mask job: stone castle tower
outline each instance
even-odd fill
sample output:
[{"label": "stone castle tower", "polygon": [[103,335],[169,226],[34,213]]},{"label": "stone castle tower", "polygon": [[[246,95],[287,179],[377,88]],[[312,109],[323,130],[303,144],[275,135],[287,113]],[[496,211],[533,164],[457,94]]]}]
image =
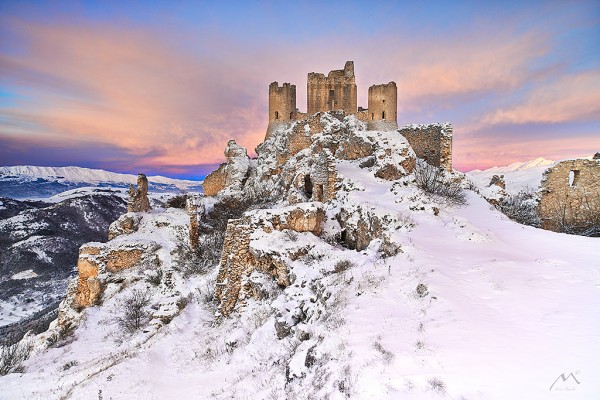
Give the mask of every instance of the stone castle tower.
[{"label": "stone castle tower", "polygon": [[312,72],[308,74],[307,85],[307,113],[310,115],[323,111],[335,111],[340,110],[349,115],[357,112],[357,87],[355,82],[354,67],[353,61],[347,61],[343,70],[336,70],[330,71],[326,78],[324,74]]},{"label": "stone castle tower", "polygon": [[268,137],[272,131],[283,124],[303,119],[318,112],[337,111],[343,111],[345,115],[354,115],[360,120],[367,123],[368,129],[390,131],[398,128],[397,119],[397,88],[395,82],[370,86],[368,93],[368,109],[357,108],[357,86],[355,81],[354,66],[354,61],[347,61],[343,70],[331,70],[326,77],[323,73],[312,72],[308,74],[307,83],[307,113],[301,113],[296,107],[296,86],[286,82],[280,87],[277,81],[269,84],[269,123],[266,136]]}]

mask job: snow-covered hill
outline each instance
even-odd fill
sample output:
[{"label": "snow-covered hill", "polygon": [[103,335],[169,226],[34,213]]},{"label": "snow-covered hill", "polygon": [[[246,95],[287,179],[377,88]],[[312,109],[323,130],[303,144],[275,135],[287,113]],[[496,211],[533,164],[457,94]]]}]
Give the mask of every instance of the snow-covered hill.
[{"label": "snow-covered hill", "polygon": [[[137,175],[116,173],[103,170],[70,166],[69,167],[10,166],[12,167],[0,167],[0,196],[20,199],[25,198],[46,198],[67,190],[88,186],[103,187],[125,188],[137,181]],[[201,191],[201,181],[180,180],[159,176],[148,176],[149,190],[156,192],[163,192],[184,190],[193,191]]]},{"label": "snow-covered hill", "polygon": [[[475,191],[465,192],[466,204],[453,203],[423,192],[410,174],[388,180],[376,177],[379,160],[410,159],[406,142],[388,132],[369,132],[350,118],[337,122],[326,113],[321,120],[326,127],[315,135],[310,147],[298,152],[275,174],[267,166],[280,154],[275,146],[288,133],[276,130],[260,149],[260,157],[249,161],[251,176],[244,185],[266,185],[275,195],[286,183],[278,178],[320,157],[326,145],[343,150],[333,136],[345,132],[381,147],[375,149],[382,157],[335,158],[337,193],[325,202],[274,195],[268,202],[257,201],[241,218],[233,219],[224,234],[237,252],[230,248],[221,261],[238,260],[230,274],[219,280],[219,262],[200,263],[190,250],[188,212],[178,209],[157,210],[147,213],[128,213],[118,222],[130,228],[105,244],[91,243],[83,264],[99,273],[82,283],[84,296],[93,284],[103,285],[98,304],[82,309],[73,302],[80,287],[74,280],[61,307],[64,318],[53,323],[49,332],[30,338],[36,353],[24,363],[24,371],[0,377],[1,394],[7,399],[213,399],[466,399],[470,400],[539,399],[593,399],[600,391],[597,363],[600,353],[600,309],[597,305],[600,276],[597,239],[550,232],[515,223],[496,210]],[[202,204],[201,257],[213,241],[204,241],[216,226],[209,215],[216,209],[221,218],[242,203],[229,197],[198,198]],[[144,325],[131,333],[123,330],[122,319],[135,294],[148,296],[140,307],[146,318]],[[306,230],[309,222],[298,218],[296,229],[280,214],[296,207],[299,211],[322,208],[319,230]],[[101,260],[128,249],[142,252],[141,263],[108,271]],[[238,305],[227,317],[214,299],[228,289]],[[261,268],[240,277],[252,260],[248,253],[261,260]],[[60,331],[65,322],[80,323],[74,333]],[[447,185],[461,179],[460,173],[447,176]],[[241,200],[251,193],[240,186],[236,187]],[[233,292],[237,280],[245,291]],[[262,179],[261,170],[273,179]],[[358,234],[364,246],[358,250]]]},{"label": "snow-covered hill", "polygon": [[[214,272],[188,279],[171,279],[174,289],[162,284],[155,289],[144,280],[150,272],[144,268],[125,272],[120,279],[129,282],[121,292],[114,288],[101,306],[88,309],[85,324],[76,331],[77,340],[58,348],[52,348],[26,362],[26,374],[10,374],[0,379],[6,398],[54,399],[65,398],[149,398],[174,399],[215,398],[306,399],[310,398],[403,399],[543,399],[568,393],[570,398],[589,399],[600,390],[596,373],[600,344],[600,311],[596,302],[600,280],[596,239],[559,234],[520,225],[491,209],[485,200],[471,192],[466,207],[443,207],[438,216],[426,211],[409,211],[424,199],[412,188],[394,187],[392,182],[378,181],[350,162],[340,170],[356,187],[347,201],[405,216],[408,228],[394,232],[393,240],[403,248],[399,255],[382,260],[375,245],[359,252],[325,242],[309,233],[288,236],[276,232],[261,239],[265,248],[276,249],[302,244],[311,249],[306,256],[288,264],[297,283],[259,302],[251,300],[241,313],[216,323],[205,290],[214,284]],[[158,333],[152,329],[125,337],[113,318],[122,311],[122,303],[134,289],[153,290],[152,305],[157,309],[179,297],[192,296],[184,311]],[[278,338],[274,324],[277,313],[311,304],[324,308],[321,317],[303,322],[309,339]],[[170,214],[147,214],[135,238],[175,237],[186,215],[174,209]],[[558,382],[563,392],[549,392],[553,383],[562,374],[575,374],[579,382]],[[170,269],[177,261],[169,251],[160,253]],[[334,272],[337,261],[352,260],[348,270]],[[158,221],[165,227],[170,234],[157,232]],[[417,293],[418,284],[426,285],[428,293]]]},{"label": "snow-covered hill", "polygon": [[483,188],[488,186],[493,175],[503,175],[506,183],[506,189],[508,193],[515,194],[527,188],[537,190],[540,185],[543,172],[548,168],[557,163],[540,157],[540,158],[525,162],[516,162],[509,165],[500,167],[496,166],[485,170],[478,169],[467,172],[467,174],[479,187]]}]

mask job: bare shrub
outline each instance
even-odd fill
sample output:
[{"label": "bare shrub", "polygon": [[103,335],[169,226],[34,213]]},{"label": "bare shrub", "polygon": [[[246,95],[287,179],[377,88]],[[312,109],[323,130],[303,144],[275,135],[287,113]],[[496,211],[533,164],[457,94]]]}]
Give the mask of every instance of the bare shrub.
[{"label": "bare shrub", "polygon": [[355,265],[349,260],[341,260],[337,262],[336,263],[334,267],[334,272],[337,273],[343,272],[353,267]]},{"label": "bare shrub", "polygon": [[384,259],[395,256],[403,252],[400,244],[398,244],[392,241],[386,236],[384,236],[378,250],[381,258]]},{"label": "bare shrub", "polygon": [[290,241],[295,242],[298,240],[298,234],[296,231],[290,230],[286,230],[284,231],[286,236]]},{"label": "bare shrub", "polygon": [[437,377],[427,378],[427,383],[429,387],[429,389],[437,392],[440,394],[445,394],[447,389],[445,383],[439,378]]},{"label": "bare shrub", "polygon": [[466,195],[461,185],[460,181],[449,178],[446,174],[443,169],[432,166],[418,158],[414,172],[415,180],[418,187],[433,197],[438,201],[455,205],[462,205],[466,204]]},{"label": "bare shrub", "polygon": [[63,365],[63,371],[66,371],[75,366],[79,364],[78,363],[76,360],[71,360],[73,361],[67,362],[67,363]]},{"label": "bare shrub", "polygon": [[390,364],[394,358],[394,354],[390,351],[384,348],[379,339],[374,342],[372,346],[383,358],[384,365],[385,364]]},{"label": "bare shrub", "polygon": [[498,203],[497,207],[500,211],[511,219],[522,224],[538,227],[540,226],[540,221],[537,209],[538,205],[537,197],[537,193],[531,189],[528,188],[515,195],[509,195],[502,199],[502,201]]},{"label": "bare shrub", "polygon": [[22,362],[28,359],[32,350],[32,346],[28,343],[18,342],[13,344],[4,346],[0,346],[0,375],[5,375],[11,372],[22,372],[23,370]]},{"label": "bare shrub", "polygon": [[181,193],[167,200],[165,204],[166,208],[176,208],[183,209],[186,207],[186,203],[188,198],[188,194],[186,193]]},{"label": "bare shrub", "polygon": [[157,286],[161,284],[163,276],[163,271],[160,269],[153,273],[152,273],[146,277],[146,281],[151,284],[155,286]]},{"label": "bare shrub", "polygon": [[146,324],[150,314],[144,309],[150,303],[150,296],[149,292],[136,289],[132,291],[130,295],[121,302],[120,308],[121,314],[116,317],[116,320],[119,326],[127,332],[132,333],[136,331]]}]

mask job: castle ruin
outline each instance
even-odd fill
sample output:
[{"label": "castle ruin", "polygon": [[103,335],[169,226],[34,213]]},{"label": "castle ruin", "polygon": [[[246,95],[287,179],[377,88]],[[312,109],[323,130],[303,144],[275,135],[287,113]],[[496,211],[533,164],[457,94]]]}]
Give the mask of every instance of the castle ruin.
[{"label": "castle ruin", "polygon": [[539,207],[539,212],[542,228],[558,232],[581,233],[600,226],[600,166],[600,159],[576,159],[563,161],[548,169],[544,172]]},{"label": "castle ruin", "polygon": [[310,72],[307,78],[307,113],[300,112],[296,105],[296,85],[285,83],[281,86],[276,82],[272,82],[269,86],[269,125],[267,129],[267,137],[278,127],[290,122],[298,121],[320,112],[336,111],[341,112],[345,115],[354,115],[360,120],[366,123],[369,130],[375,130],[390,131],[398,128],[397,119],[397,88],[395,82],[370,86],[368,92],[368,108],[357,107],[357,86],[355,81],[354,66],[354,61],[347,61],[343,70],[331,70],[326,77],[323,73]]},{"label": "castle ruin", "polygon": [[[354,61],[347,61],[343,70],[332,70],[327,74],[311,72],[307,78],[307,113],[299,112],[296,101],[296,84],[284,83],[280,87],[277,81],[269,84],[269,122],[266,135],[266,139],[278,128],[297,121],[309,121],[314,114],[325,112],[332,112],[340,116],[354,115],[357,119],[365,123],[369,131],[397,131],[406,138],[418,157],[423,159],[432,165],[452,172],[452,127],[450,123],[419,125],[408,125],[399,128],[397,120],[397,87],[395,82],[370,86],[368,90],[368,108],[357,107],[357,88],[354,71]],[[310,141],[302,135],[294,135],[299,137],[301,142]],[[294,131],[303,130],[303,127],[298,127]],[[300,143],[303,149],[307,143]]]}]

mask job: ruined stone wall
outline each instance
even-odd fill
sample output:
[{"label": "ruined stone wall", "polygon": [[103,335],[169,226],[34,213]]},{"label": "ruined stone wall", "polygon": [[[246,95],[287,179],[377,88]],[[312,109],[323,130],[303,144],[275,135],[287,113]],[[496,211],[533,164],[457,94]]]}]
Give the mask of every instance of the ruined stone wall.
[{"label": "ruined stone wall", "polygon": [[222,163],[217,170],[212,172],[206,176],[202,183],[202,187],[205,195],[208,196],[213,196],[217,195],[220,191],[224,189],[226,184],[226,175],[225,171],[226,163]]},{"label": "ruined stone wall", "polygon": [[343,70],[334,70],[330,72],[327,77],[321,73],[309,73],[307,81],[307,113],[310,115],[320,112],[336,110],[343,110],[347,114],[353,114],[357,112],[357,87],[355,82],[354,67],[353,61],[347,61]]},{"label": "ruined stone wall", "polygon": [[369,130],[377,130],[388,131],[398,129],[397,120],[397,89],[395,81],[387,84],[375,85],[369,87],[368,96],[368,108],[367,113],[369,117],[367,124]]},{"label": "ruined stone wall", "polygon": [[286,229],[298,232],[311,232],[317,235],[321,234],[322,224],[325,218],[325,213],[323,209],[318,207],[304,208],[288,208],[279,210],[258,210],[250,215],[246,215],[241,218],[229,220],[220,261],[215,291],[215,296],[219,304],[219,310],[222,315],[228,315],[233,311],[237,303],[252,295],[254,291],[249,283],[245,283],[245,279],[256,270],[272,276],[280,286],[289,286],[289,279],[287,269],[284,261],[275,255],[256,254],[251,249],[251,235],[258,230],[269,232]]},{"label": "ruined stone wall", "polygon": [[442,168],[448,171],[452,171],[452,126],[448,123],[443,124],[415,125],[409,125],[401,127],[398,132],[406,138],[418,157],[423,159],[431,165]]},{"label": "ruined stone wall", "polygon": [[159,261],[156,252],[160,246],[154,242],[142,243],[127,243],[117,248],[111,248],[110,243],[90,243],[83,245],[80,249],[77,266],[78,272],[77,288],[73,305],[76,308],[84,308],[98,304],[104,289],[105,273],[114,273],[141,265],[158,265]]},{"label": "ruined stone wall", "polygon": [[579,159],[563,161],[545,171],[543,177],[541,195],[539,206],[539,214],[543,228],[559,232],[580,232],[593,227],[600,227],[600,160],[593,160]]}]

